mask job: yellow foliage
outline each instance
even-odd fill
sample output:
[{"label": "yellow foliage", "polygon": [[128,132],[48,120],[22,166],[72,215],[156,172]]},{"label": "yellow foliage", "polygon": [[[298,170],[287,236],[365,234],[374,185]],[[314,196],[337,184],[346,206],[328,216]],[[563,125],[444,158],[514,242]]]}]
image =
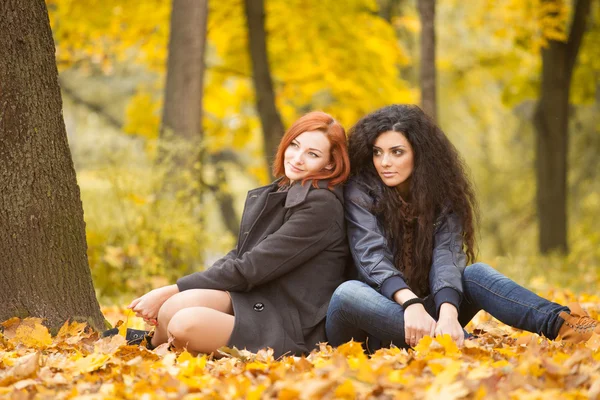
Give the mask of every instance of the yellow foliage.
[{"label": "yellow foliage", "polygon": [[126,124],[123,129],[127,133],[139,135],[148,139],[156,139],[158,135],[160,119],[159,114],[161,107],[161,102],[153,99],[149,93],[142,91],[138,91],[132,98],[127,106],[126,115]]},{"label": "yellow foliage", "polygon": [[[501,393],[503,398],[521,399],[536,398],[554,398],[560,393],[561,398],[595,398],[600,390],[600,372],[597,366],[597,334],[586,343],[571,345],[545,340],[525,347],[512,345],[511,336],[484,331],[490,326],[486,318],[476,318],[472,325],[479,330],[479,338],[467,340],[464,350],[457,350],[446,337],[422,339],[418,349],[381,349],[369,357],[363,353],[359,343],[349,342],[335,349],[323,344],[306,358],[289,356],[274,360],[271,350],[262,350],[255,354],[244,350],[221,348],[221,358],[217,359],[210,355],[195,356],[186,351],[176,353],[163,350],[149,351],[141,347],[128,346],[121,335],[104,338],[77,323],[66,323],[49,345],[44,342],[33,342],[17,334],[27,328],[34,332],[44,331],[40,320],[15,318],[3,323],[5,334],[16,347],[11,347],[10,341],[0,341],[0,396],[19,399],[26,391],[31,398],[66,398],[82,396],[104,399],[122,398],[127,399],[176,397],[195,398],[272,398],[285,399],[320,398],[364,399],[383,396],[398,399],[486,399],[490,394]],[[103,309],[107,315],[125,318],[124,309]],[[597,302],[590,311],[596,314],[599,307]]]}]

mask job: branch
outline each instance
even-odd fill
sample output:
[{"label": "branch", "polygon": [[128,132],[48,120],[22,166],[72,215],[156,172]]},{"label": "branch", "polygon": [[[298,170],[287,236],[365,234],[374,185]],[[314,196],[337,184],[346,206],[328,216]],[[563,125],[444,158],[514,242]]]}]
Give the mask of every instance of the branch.
[{"label": "branch", "polygon": [[105,119],[109,124],[119,130],[123,127],[123,122],[109,114],[106,110],[99,105],[88,101],[80,96],[77,92],[65,85],[63,81],[59,78],[59,83],[62,90],[68,97],[78,105],[82,105],[91,111],[99,115]]}]

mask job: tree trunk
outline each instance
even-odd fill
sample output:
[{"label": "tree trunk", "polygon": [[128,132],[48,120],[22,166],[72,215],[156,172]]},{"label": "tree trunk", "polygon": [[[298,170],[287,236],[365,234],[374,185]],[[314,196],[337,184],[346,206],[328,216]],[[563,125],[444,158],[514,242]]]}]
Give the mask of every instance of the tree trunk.
[{"label": "tree trunk", "polygon": [[421,104],[423,111],[435,121],[437,117],[436,82],[435,33],[435,0],[418,0],[418,8],[420,16],[421,26],[421,52],[420,73],[421,95]]},{"label": "tree trunk", "polygon": [[264,0],[244,0],[245,10],[248,27],[248,40],[253,72],[253,80],[256,96],[256,100],[257,108],[261,122],[264,140],[264,153],[269,165],[273,159],[277,149],[280,140],[285,130],[280,116],[276,106],[275,97],[270,69],[268,61],[265,26],[265,21]]},{"label": "tree trunk", "polygon": [[379,0],[377,1],[379,8],[378,15],[385,20],[390,24],[394,23],[392,22],[393,18],[397,13],[401,0]]},{"label": "tree trunk", "polygon": [[13,0],[0,3],[0,117],[0,322],[14,316],[35,316],[45,318],[49,327],[56,328],[68,319],[84,320],[97,329],[103,329],[104,321],[95,294],[86,254],[87,248],[82,203],[65,130],[55,57],[55,49],[44,0]]},{"label": "tree trunk", "polygon": [[568,144],[569,100],[571,77],[586,25],[590,8],[590,0],[578,0],[576,6],[570,34],[566,43],[551,40],[548,47],[542,50],[542,72],[539,98],[534,115],[534,125],[536,133],[536,168],[537,188],[536,192],[539,226],[539,247],[542,254],[554,251],[564,253],[568,252],[567,239],[567,170]]},{"label": "tree trunk", "polygon": [[[161,140],[175,146],[177,164],[185,164],[180,166],[188,167],[198,159],[202,134],[202,109],[204,66],[204,58],[206,39],[208,4],[208,0],[173,0],[172,5],[165,91],[161,132]],[[180,159],[188,159],[188,163]]]}]

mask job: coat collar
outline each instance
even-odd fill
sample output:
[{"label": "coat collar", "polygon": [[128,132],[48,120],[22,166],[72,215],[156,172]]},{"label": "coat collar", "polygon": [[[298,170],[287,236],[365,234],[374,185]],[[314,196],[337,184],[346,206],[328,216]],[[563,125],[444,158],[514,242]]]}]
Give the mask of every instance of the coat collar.
[{"label": "coat collar", "polygon": [[[285,208],[291,208],[296,206],[304,202],[308,194],[311,189],[315,189],[313,185],[313,181],[309,180],[304,183],[298,182],[291,186],[288,191],[285,204]],[[343,192],[341,186],[343,185],[337,185],[333,188],[333,192],[341,203],[343,204]],[[328,190],[328,180],[319,180],[317,184],[318,188]]]}]

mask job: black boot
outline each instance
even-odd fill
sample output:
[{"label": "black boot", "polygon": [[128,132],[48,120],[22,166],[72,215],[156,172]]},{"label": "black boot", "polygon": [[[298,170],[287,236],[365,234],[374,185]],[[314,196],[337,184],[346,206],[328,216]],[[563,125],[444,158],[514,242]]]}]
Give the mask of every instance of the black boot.
[{"label": "black boot", "polygon": [[[145,340],[146,347],[151,350],[155,347],[151,345],[151,340],[154,334],[154,331],[149,331],[127,328],[125,338],[128,345],[138,345],[142,344]],[[118,328],[113,328],[103,332],[100,337],[108,337],[116,335],[120,332]]]}]

